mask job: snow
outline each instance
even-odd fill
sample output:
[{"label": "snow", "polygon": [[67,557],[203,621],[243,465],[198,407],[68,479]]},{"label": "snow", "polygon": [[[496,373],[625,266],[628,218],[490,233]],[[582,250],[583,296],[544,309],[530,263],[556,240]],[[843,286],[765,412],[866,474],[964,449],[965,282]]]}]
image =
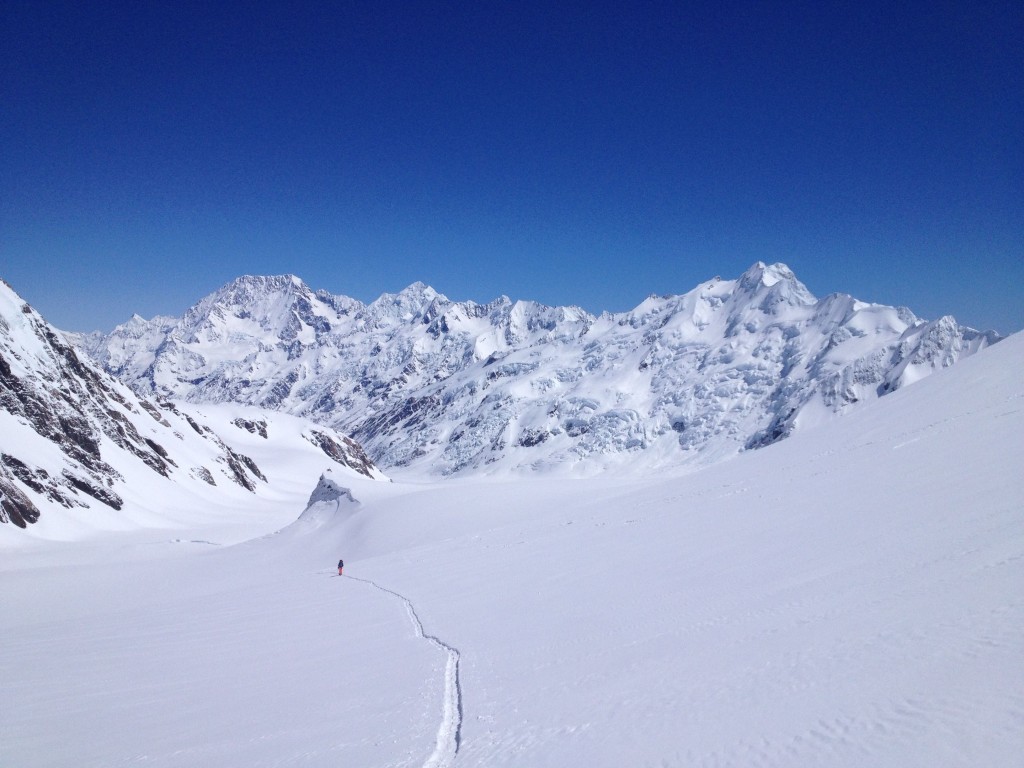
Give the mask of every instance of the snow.
[{"label": "snow", "polygon": [[[905,309],[868,304],[837,293],[818,302],[786,265],[757,262],[736,280],[713,279],[680,296],[651,296],[630,312],[595,317],[576,307],[548,307],[531,301],[453,302],[420,282],[368,304],[308,288],[297,277],[240,277],[203,299],[172,327],[163,322],[142,333],[135,322],[115,329],[106,339],[77,340],[98,362],[140,391],[195,403],[244,402],[313,419],[354,437],[383,470],[426,468],[436,476],[535,474],[540,467],[593,475],[607,468],[654,473],[689,465],[693,470],[825,421],[971,355],[1001,338],[958,326],[951,317],[927,324]],[[587,413],[576,412],[578,402],[594,403]]]},{"label": "snow", "polygon": [[[0,663],[0,764],[40,766],[539,766],[910,766],[1018,764],[1024,749],[1024,600],[1024,482],[1020,473],[1024,428],[1024,335],[1019,334],[817,429],[691,474],[632,477],[432,480],[412,474],[395,483],[329,476],[314,495],[324,466],[301,467],[299,452],[274,460],[272,442],[251,435],[251,453],[277,491],[256,516],[241,507],[210,516],[163,508],[159,497],[147,500],[163,524],[64,542],[33,540],[8,526],[0,528],[0,614],[4,621]],[[345,578],[334,575],[339,556],[346,560]]]}]

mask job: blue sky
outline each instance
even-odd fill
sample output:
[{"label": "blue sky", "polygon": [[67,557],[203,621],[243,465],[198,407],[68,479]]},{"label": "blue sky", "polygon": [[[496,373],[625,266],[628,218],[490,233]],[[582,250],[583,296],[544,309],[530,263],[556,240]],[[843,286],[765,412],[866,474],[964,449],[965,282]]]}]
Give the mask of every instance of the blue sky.
[{"label": "blue sky", "polygon": [[500,295],[616,312],[632,308],[650,293],[680,293],[713,276],[735,277],[756,260],[786,262],[816,295],[845,291],[867,301],[906,305],[924,318],[953,314],[965,324],[1008,332],[1024,327],[1024,9],[1018,1],[931,2],[323,3],[106,2],[89,4],[5,1],[0,17],[0,274],[53,323],[68,330],[108,329],[132,315],[177,314],[237,275],[296,273],[312,286],[367,301],[420,279],[454,299],[490,300]]}]

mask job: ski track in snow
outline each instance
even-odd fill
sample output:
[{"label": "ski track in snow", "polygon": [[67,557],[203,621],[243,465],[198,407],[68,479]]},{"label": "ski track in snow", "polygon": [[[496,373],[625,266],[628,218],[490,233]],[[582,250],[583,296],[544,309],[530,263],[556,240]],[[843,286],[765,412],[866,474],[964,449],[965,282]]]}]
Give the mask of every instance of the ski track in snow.
[{"label": "ski track in snow", "polygon": [[362,582],[401,600],[414,627],[417,637],[428,641],[447,654],[445,678],[443,714],[442,722],[438,730],[434,751],[424,764],[424,768],[448,768],[452,765],[461,745],[461,729],[463,718],[462,693],[459,672],[460,654],[458,650],[434,635],[426,633],[423,625],[411,601],[403,595],[368,579],[345,575],[344,578]]}]

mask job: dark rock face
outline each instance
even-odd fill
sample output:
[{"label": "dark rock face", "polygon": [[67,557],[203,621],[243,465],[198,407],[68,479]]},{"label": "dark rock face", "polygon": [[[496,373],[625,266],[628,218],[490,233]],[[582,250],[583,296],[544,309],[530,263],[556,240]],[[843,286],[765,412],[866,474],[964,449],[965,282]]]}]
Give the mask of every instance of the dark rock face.
[{"label": "dark rock face", "polygon": [[220,460],[229,468],[229,477],[238,484],[249,491],[255,491],[256,485],[249,476],[249,472],[256,478],[267,483],[266,478],[252,459],[235,451],[221,441],[224,453]]},{"label": "dark rock face", "polygon": [[0,461],[6,470],[26,487],[49,500],[57,503],[66,508],[82,506],[82,502],[78,500],[73,496],[66,493],[67,489],[64,484],[56,480],[44,469],[31,467],[11,455],[1,454]]},{"label": "dark rock face", "polygon": [[[56,446],[64,464],[47,470],[16,454],[15,444],[0,444],[0,522],[24,527],[39,520],[40,510],[30,495],[67,508],[89,506],[94,500],[118,512],[125,504],[117,489],[125,480],[111,461],[111,445],[161,477],[168,478],[179,465],[166,445],[176,446],[182,439],[165,417],[165,411],[183,417],[172,404],[156,404],[139,397],[105,373],[79,357],[74,348],[11,290],[7,284],[0,281],[0,408],[24,427],[23,435],[33,433]],[[235,451],[188,416],[184,417],[201,438],[215,446],[230,478],[248,490],[255,490],[255,481],[267,481],[252,459]],[[215,485],[210,470],[200,467],[187,477]]]},{"label": "dark rock face", "polygon": [[22,528],[26,528],[28,524],[36,523],[40,514],[38,509],[32,502],[25,493],[21,491],[13,481],[12,473],[4,465],[0,470],[0,524],[9,523]]},{"label": "dark rock face", "polygon": [[268,439],[267,422],[263,420],[253,421],[242,418],[238,418],[233,421],[234,425],[251,433],[260,435],[264,439]]},{"label": "dark rock face", "polygon": [[550,436],[548,432],[543,430],[527,429],[522,432],[518,441],[518,445],[525,447],[532,447],[541,444]]},{"label": "dark rock face", "polygon": [[116,510],[120,510],[123,505],[123,501],[116,493],[95,485],[65,469],[63,476],[71,487],[79,490]]},{"label": "dark rock face", "polygon": [[356,442],[348,438],[342,438],[344,444],[340,444],[329,435],[317,430],[312,430],[307,436],[308,440],[319,447],[327,456],[340,465],[345,466],[368,477],[373,477],[374,465]]}]

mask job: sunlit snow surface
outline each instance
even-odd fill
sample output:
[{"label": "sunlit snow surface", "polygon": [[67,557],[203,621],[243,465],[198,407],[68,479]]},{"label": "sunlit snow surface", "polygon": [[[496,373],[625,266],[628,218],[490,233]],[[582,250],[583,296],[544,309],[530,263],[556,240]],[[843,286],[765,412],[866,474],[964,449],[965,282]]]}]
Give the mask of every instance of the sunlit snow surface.
[{"label": "sunlit snow surface", "polygon": [[[340,480],[357,501],[323,499],[299,521],[315,481],[250,522],[241,508],[231,526],[204,527],[195,513],[177,530],[145,530],[71,543],[28,541],[20,530],[1,529],[0,592],[0,765],[7,766],[701,766],[1019,766],[1024,747],[1024,339],[1020,334],[831,424],[694,474],[650,480],[604,479],[425,483]],[[346,558],[346,577],[335,576],[338,557]]]}]

